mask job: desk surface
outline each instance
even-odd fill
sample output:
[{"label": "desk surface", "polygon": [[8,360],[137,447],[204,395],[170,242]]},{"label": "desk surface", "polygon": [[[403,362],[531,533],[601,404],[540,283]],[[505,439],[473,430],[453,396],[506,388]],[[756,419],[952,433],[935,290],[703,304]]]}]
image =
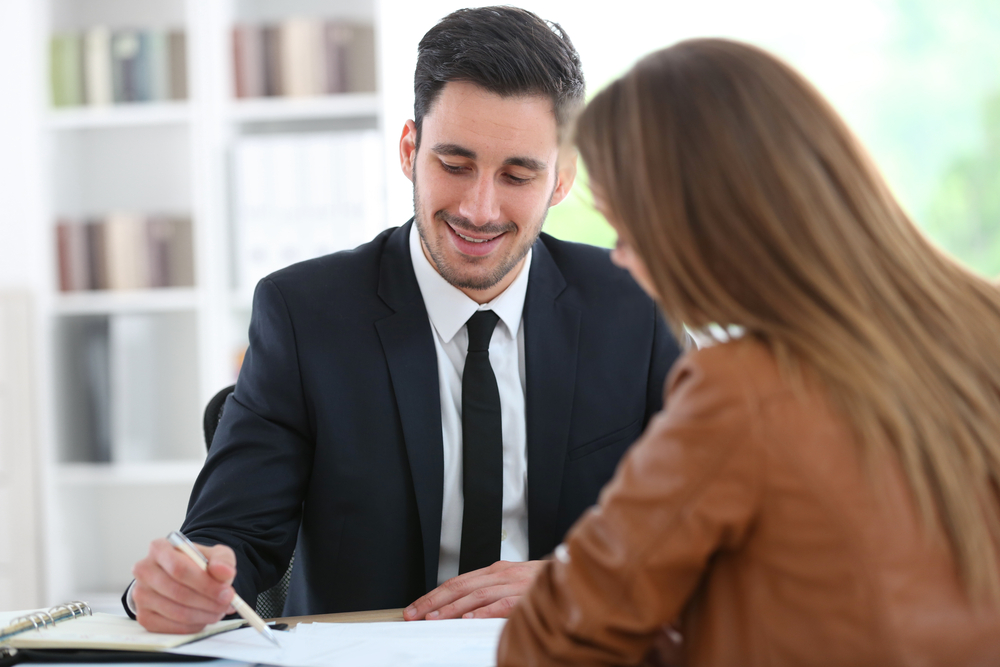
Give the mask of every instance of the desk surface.
[{"label": "desk surface", "polygon": [[275,622],[286,623],[290,629],[300,623],[349,623],[372,622],[403,622],[403,608],[394,609],[338,613],[267,619]]}]

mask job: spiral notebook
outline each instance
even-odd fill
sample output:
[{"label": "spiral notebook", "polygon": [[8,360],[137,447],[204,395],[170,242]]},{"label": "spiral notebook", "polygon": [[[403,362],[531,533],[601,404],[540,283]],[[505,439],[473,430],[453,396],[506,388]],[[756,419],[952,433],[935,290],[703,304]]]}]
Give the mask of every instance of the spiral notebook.
[{"label": "spiral notebook", "polygon": [[208,636],[239,627],[245,623],[242,619],[223,621],[210,625],[200,632],[192,634],[173,634],[153,633],[146,630],[137,622],[126,617],[97,612],[93,613],[88,605],[82,602],[72,602],[43,611],[13,612],[0,612],[0,648],[32,649],[37,648],[93,649],[155,652],[182,645]]}]

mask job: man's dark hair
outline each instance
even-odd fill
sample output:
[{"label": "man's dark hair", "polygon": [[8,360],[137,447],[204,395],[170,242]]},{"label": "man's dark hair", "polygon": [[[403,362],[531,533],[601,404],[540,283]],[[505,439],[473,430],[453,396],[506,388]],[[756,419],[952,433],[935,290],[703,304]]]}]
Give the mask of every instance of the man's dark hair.
[{"label": "man's dark hair", "polygon": [[424,35],[419,44],[414,86],[415,94],[414,111],[418,148],[422,121],[446,84],[452,81],[469,82],[502,97],[537,95],[551,99],[558,128],[562,129],[584,99],[585,83],[578,54],[568,36],[557,23],[546,21],[526,10],[506,5],[458,10],[448,15]]}]

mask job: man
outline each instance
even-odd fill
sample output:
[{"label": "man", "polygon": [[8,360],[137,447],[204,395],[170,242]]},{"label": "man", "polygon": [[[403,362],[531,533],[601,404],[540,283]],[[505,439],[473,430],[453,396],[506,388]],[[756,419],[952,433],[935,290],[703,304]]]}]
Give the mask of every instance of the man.
[{"label": "man", "polygon": [[504,615],[530,583],[538,566],[609,479],[619,458],[661,404],[663,380],[678,351],[650,299],[599,249],[561,242],[539,233],[548,208],[565,198],[575,178],[575,160],[560,158],[560,136],[585,91],[578,56],[561,28],[515,7],[455,11],[427,33],[420,44],[415,83],[415,120],[406,122],[400,141],[401,168],[414,185],[414,220],[351,251],[303,262],[266,277],[256,288],[247,357],[191,499],[183,529],[210,557],[206,574],[160,539],[135,567],[129,605],[145,628],[186,633],[222,617],[235,590],[250,603],[278,580],[295,550],[286,616],[406,606],[406,619]]}]

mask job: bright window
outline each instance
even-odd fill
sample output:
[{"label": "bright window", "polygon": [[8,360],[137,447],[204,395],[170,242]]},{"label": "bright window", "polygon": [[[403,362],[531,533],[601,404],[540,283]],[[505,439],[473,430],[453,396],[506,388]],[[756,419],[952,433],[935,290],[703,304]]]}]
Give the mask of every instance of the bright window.
[{"label": "bright window", "polygon": [[[782,56],[812,80],[833,103],[869,149],[905,208],[933,239],[972,268],[988,276],[1000,276],[1000,38],[1000,3],[995,0],[842,0],[836,3],[816,3],[799,0],[722,0],[710,2],[613,3],[617,10],[583,11],[578,2],[527,2],[525,6],[563,25],[580,51],[592,94],[646,53],[691,36],[725,36],[752,42]],[[584,178],[580,178],[568,199],[551,210],[545,229],[556,236],[610,246],[615,236],[590,206]]]}]

